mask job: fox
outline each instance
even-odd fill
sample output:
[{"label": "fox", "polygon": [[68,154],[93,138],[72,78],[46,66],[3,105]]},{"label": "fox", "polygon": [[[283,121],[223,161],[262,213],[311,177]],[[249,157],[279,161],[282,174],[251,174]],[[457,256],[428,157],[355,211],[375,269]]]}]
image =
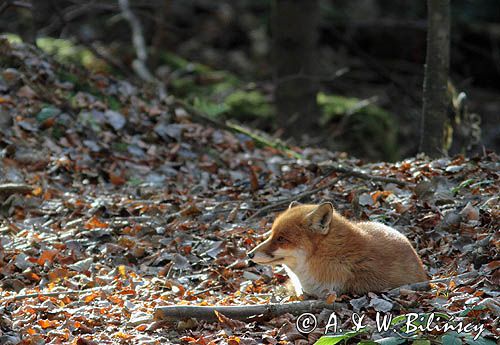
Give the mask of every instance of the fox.
[{"label": "fox", "polygon": [[333,293],[340,294],[348,293],[361,294],[376,292],[409,284],[428,280],[422,261],[406,236],[394,229],[381,223],[368,221],[364,222],[357,222],[349,220],[336,211],[332,203],[328,202],[317,204],[299,204],[293,201],[285,212],[280,214],[274,221],[268,238],[248,253],[248,257],[257,264],[282,265],[289,276],[297,295],[306,295],[324,298]]}]

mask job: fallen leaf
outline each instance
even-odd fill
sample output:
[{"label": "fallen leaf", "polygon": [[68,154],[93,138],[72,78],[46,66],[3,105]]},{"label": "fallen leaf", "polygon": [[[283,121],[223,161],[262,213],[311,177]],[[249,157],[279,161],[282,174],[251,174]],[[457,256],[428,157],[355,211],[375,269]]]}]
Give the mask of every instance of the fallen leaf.
[{"label": "fallen leaf", "polygon": [[47,261],[50,263],[52,263],[55,257],[58,253],[58,251],[56,250],[44,250],[38,259],[37,262],[38,265],[45,265],[43,264]]}]

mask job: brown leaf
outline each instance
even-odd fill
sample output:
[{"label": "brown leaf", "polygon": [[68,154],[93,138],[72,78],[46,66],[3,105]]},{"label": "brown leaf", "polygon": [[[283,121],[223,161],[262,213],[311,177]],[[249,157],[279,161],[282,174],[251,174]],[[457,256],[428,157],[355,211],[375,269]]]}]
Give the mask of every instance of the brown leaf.
[{"label": "brown leaf", "polygon": [[237,320],[232,319],[224,315],[216,310],[213,311],[216,315],[220,323],[234,330],[241,329],[245,327],[246,325],[244,322]]},{"label": "brown leaf", "polygon": [[253,166],[249,165],[249,176],[251,188],[251,191],[254,192],[258,190],[259,189],[259,185],[257,175]]},{"label": "brown leaf", "polygon": [[56,250],[44,250],[37,261],[37,264],[42,265],[47,261],[50,263],[52,263],[54,259],[54,258],[58,253],[58,251]]},{"label": "brown leaf", "polygon": [[60,324],[58,322],[54,320],[50,320],[42,319],[43,320],[38,320],[38,325],[40,325],[43,329],[56,327]]},{"label": "brown leaf", "polygon": [[90,229],[100,228],[104,228],[108,226],[108,224],[101,221],[95,216],[94,216],[88,220],[85,225],[85,229],[92,230]]},{"label": "brown leaf", "polygon": [[109,174],[109,178],[112,184],[118,186],[125,184],[126,180],[123,176],[117,175],[111,172]]}]

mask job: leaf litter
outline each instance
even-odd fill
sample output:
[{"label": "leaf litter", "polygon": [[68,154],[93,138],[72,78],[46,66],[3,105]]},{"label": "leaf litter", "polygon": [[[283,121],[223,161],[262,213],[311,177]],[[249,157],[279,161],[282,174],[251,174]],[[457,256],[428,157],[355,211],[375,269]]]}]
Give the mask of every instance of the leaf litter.
[{"label": "leaf litter", "polygon": [[[387,293],[333,296],[345,321],[355,312],[365,313],[367,324],[375,324],[375,311],[401,313],[438,311],[485,324],[484,342],[498,337],[500,272],[499,241],[499,159],[493,152],[469,160],[461,156],[434,160],[418,157],[395,163],[366,163],[343,154],[319,149],[294,149],[301,159],[274,148],[258,146],[250,137],[190,121],[189,112],[173,103],[159,101],[152,91],[106,75],[94,75],[58,64],[34,49],[1,41],[2,77],[1,114],[9,114],[8,124],[0,127],[0,184],[19,183],[30,187],[0,195],[0,343],[23,344],[157,344],[178,343],[201,344],[303,344],[315,342],[324,330],[325,319],[310,336],[298,332],[294,326],[296,316],[288,314],[247,324],[217,313],[218,323],[194,319],[171,322],[152,319],[154,307],[170,305],[241,305],[296,300],[285,287],[288,279],[284,270],[250,264],[245,253],[261,240],[281,206],[249,222],[245,220],[265,206],[292,197],[337,178],[337,183],[301,199],[305,202],[333,201],[340,212],[349,218],[382,221],[405,233],[416,247],[432,277],[440,278],[477,270],[478,277],[433,284],[431,291],[401,290],[397,297]],[[325,178],[323,164],[339,164],[377,176],[390,176],[405,182],[403,186],[335,173]]]}]

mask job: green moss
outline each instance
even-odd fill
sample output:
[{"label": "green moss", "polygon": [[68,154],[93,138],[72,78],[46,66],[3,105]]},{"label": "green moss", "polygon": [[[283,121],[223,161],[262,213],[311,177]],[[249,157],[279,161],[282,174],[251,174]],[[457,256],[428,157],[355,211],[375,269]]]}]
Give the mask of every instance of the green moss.
[{"label": "green moss", "polygon": [[196,97],[194,100],[193,105],[197,110],[210,117],[214,117],[214,118],[226,113],[229,109],[227,105],[223,103],[219,103],[211,102],[203,98]]},{"label": "green moss", "polygon": [[338,138],[340,142],[346,143],[342,149],[367,157],[378,158],[382,155],[386,160],[394,160],[398,158],[398,152],[396,140],[397,128],[396,119],[394,115],[375,105],[371,104],[367,104],[363,105],[363,101],[356,98],[351,98],[335,95],[330,95],[319,93],[317,98],[319,106],[322,108],[322,116],[319,122],[324,125],[336,123],[337,127],[342,125],[341,132]]},{"label": "green moss", "polygon": [[51,55],[60,62],[65,63],[72,63],[81,65],[90,70],[97,71],[110,71],[109,66],[103,61],[95,56],[90,50],[67,39],[57,39],[49,37],[41,37],[43,38],[38,38],[36,42],[38,47],[45,52]]},{"label": "green moss", "polygon": [[189,102],[199,111],[211,117],[218,117],[223,116],[229,118],[235,118],[241,120],[267,119],[272,117],[273,113],[273,109],[270,103],[262,93],[257,90],[244,91],[243,88],[249,87],[230,72],[214,70],[205,65],[190,62],[172,53],[163,53],[161,62],[166,64],[173,70],[176,77],[172,79],[169,85],[169,89],[172,94]]},{"label": "green moss", "polygon": [[227,97],[224,102],[228,108],[227,113],[232,117],[240,119],[270,118],[273,116],[273,110],[269,102],[261,92],[255,90],[251,91],[247,91],[237,90]]},{"label": "green moss", "polygon": [[6,38],[9,43],[22,43],[22,40],[20,36],[15,34],[9,33],[4,33],[6,34],[2,34],[2,37]]}]

